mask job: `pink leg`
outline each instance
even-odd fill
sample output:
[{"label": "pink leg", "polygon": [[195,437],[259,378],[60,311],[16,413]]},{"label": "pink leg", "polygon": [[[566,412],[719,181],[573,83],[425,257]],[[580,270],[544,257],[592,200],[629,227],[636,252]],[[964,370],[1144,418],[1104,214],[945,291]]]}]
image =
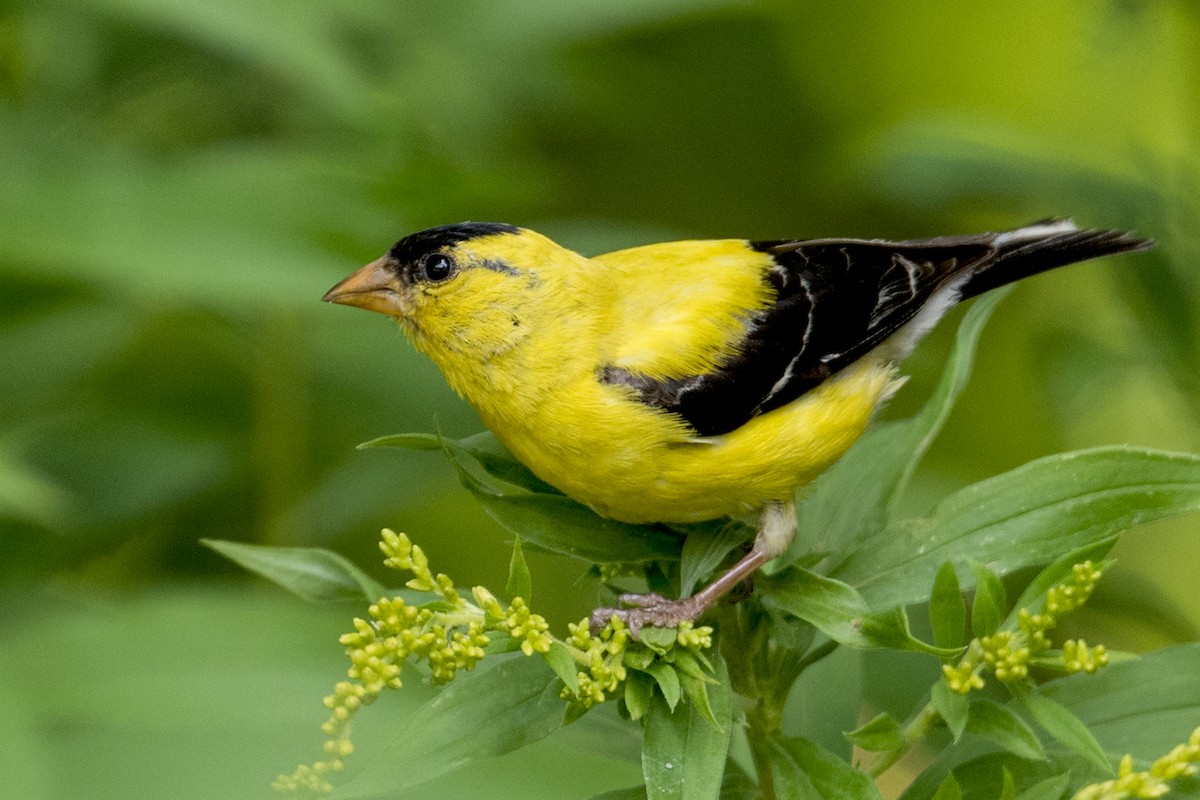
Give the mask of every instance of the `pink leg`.
[{"label": "pink leg", "polygon": [[623,620],[635,637],[640,628],[647,625],[654,627],[675,627],[681,622],[698,618],[722,597],[769,561],[786,550],[795,535],[796,529],[794,506],[791,502],[772,502],[765,505],[760,518],[758,535],[751,551],[719,578],[690,597],[678,600],[671,600],[656,594],[639,595],[635,594],[622,595],[618,598],[622,608],[597,608],[591,616],[590,627],[595,632],[601,630],[615,616]]}]

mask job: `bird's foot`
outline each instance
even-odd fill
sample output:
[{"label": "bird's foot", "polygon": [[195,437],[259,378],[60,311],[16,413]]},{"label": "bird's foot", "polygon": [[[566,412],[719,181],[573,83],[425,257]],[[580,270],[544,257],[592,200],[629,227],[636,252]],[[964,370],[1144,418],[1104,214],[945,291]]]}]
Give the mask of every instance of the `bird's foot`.
[{"label": "bird's foot", "polygon": [[671,600],[660,595],[653,594],[623,594],[618,596],[619,608],[598,608],[591,614],[590,627],[593,634],[598,634],[615,617],[621,620],[636,639],[641,628],[645,626],[667,628],[673,628],[686,621],[694,620],[707,609],[703,602],[697,595],[680,600]]}]

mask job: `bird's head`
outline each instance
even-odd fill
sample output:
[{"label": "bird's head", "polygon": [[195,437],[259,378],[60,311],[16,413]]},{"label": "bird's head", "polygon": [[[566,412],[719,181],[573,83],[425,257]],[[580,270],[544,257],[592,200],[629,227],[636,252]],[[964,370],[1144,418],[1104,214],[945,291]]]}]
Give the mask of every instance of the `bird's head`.
[{"label": "bird's head", "polygon": [[533,231],[502,223],[465,222],[422,230],[400,240],[383,256],[361,268],[326,292],[323,300],[358,307],[392,316],[410,333],[418,347],[433,356],[445,370],[447,358],[483,361],[510,349],[527,334],[532,319],[529,310],[546,283],[580,257]]}]

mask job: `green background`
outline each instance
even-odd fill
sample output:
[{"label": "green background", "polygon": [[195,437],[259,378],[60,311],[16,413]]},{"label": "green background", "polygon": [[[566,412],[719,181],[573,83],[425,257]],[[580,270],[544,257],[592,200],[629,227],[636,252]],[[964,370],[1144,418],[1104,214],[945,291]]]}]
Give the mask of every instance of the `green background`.
[{"label": "green background", "polygon": [[[202,537],[334,548],[380,575],[376,536],[383,525],[408,532],[458,583],[504,588],[508,536],[486,518],[437,454],[354,450],[355,443],[397,431],[477,432],[479,421],[383,318],[318,303],[326,288],[408,231],[467,218],[521,223],[585,253],[674,238],[855,236],[905,238],[1003,228],[1050,216],[1137,231],[1160,241],[1155,252],[1041,275],[1018,288],[985,331],[974,379],[913,485],[913,513],[951,489],[1060,450],[1121,443],[1199,451],[1200,9],[1194,2],[840,3],[515,0],[511,2],[12,0],[0,3],[0,710],[0,770],[17,798],[253,797],[320,745],[321,697],[345,669],[336,639],[358,608],[306,606],[250,579],[196,542]],[[1194,636],[1200,613],[1194,590],[1200,543],[1185,519],[1117,548],[1120,563],[1078,624],[1113,647],[1142,650]],[[468,797],[476,781],[497,782],[515,797],[573,797],[637,782],[604,759],[532,778],[528,766],[555,763],[553,740],[528,753],[452,776],[438,792]],[[594,604],[597,586],[578,562],[531,555],[537,606],[560,631]],[[921,405],[949,346],[955,315],[905,365],[914,377],[886,414],[904,415]]]}]

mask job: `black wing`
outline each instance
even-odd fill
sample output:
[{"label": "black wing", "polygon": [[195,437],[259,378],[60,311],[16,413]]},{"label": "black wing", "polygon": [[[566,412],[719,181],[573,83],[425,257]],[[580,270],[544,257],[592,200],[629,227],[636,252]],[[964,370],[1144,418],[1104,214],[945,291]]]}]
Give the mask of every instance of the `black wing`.
[{"label": "black wing", "polygon": [[701,436],[719,435],[736,429],[755,416],[786,405],[896,334],[942,290],[939,300],[929,307],[934,316],[919,323],[924,331],[955,302],[1027,276],[1073,262],[1107,254],[1144,249],[1153,244],[1115,231],[1080,231],[1068,222],[1046,221],[1007,233],[898,242],[845,239],[753,242],[750,247],[771,256],[774,262],[766,277],[775,293],[775,304],[751,320],[740,352],[711,373],[658,381],[617,367],[604,368],[601,379],[633,388],[647,404],[678,414]]}]

